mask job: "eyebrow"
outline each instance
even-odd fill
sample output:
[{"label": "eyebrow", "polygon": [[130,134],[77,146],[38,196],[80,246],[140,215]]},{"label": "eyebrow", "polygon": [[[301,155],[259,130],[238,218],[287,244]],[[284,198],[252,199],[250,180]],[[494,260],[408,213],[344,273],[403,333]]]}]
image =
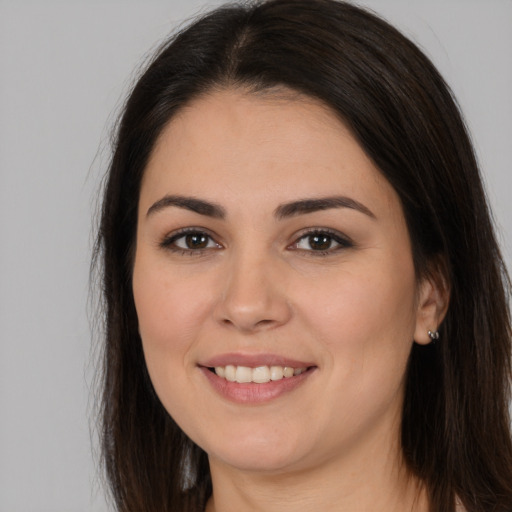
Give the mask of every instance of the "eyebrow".
[{"label": "eyebrow", "polygon": [[[343,196],[328,197],[311,199],[304,199],[282,204],[277,207],[274,212],[274,216],[280,220],[291,217],[329,209],[342,208],[349,208],[360,212],[374,219],[376,218],[372,211],[363,204],[351,198]],[[192,197],[176,195],[167,195],[154,203],[148,210],[146,215],[149,216],[158,212],[168,207],[176,207],[185,209],[202,215],[219,219],[226,219],[226,210],[220,205],[204,200]]]},{"label": "eyebrow", "polygon": [[220,219],[224,219],[226,215],[225,209],[219,205],[211,202],[191,197],[175,195],[167,195],[154,203],[148,210],[146,215],[149,216],[168,207],[176,207],[186,209],[201,215],[207,216]]},{"label": "eyebrow", "polygon": [[368,216],[373,219],[377,219],[375,215],[368,207],[358,201],[348,197],[342,196],[329,197],[310,199],[306,199],[295,201],[281,205],[275,209],[274,215],[279,219],[282,219],[294,216],[311,213],[318,211],[337,208],[349,208],[360,212]]}]

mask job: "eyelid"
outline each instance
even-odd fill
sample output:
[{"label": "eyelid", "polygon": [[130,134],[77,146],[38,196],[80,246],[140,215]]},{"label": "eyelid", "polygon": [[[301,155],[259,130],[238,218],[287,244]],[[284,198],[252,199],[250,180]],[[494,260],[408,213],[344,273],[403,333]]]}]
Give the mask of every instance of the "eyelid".
[{"label": "eyelid", "polygon": [[[287,246],[287,249],[299,251],[309,255],[318,256],[333,254],[339,251],[353,247],[355,245],[351,238],[339,231],[323,227],[311,227],[302,230],[295,234],[292,243]],[[218,242],[218,237],[209,230],[205,228],[197,226],[191,226],[178,229],[164,236],[158,245],[163,249],[178,253],[190,255],[199,255],[213,250],[224,249],[222,243]],[[331,238],[337,244],[336,247],[323,250],[305,249],[297,247],[298,243],[305,238],[315,235],[325,235]],[[199,234],[204,235],[215,244],[215,247],[194,248],[185,248],[177,246],[175,242],[189,234]]]},{"label": "eyelid", "polygon": [[[191,227],[181,228],[165,235],[159,243],[159,246],[164,249],[179,253],[191,255],[197,255],[204,252],[223,248],[222,244],[217,241],[217,237],[206,228],[195,226],[189,226]],[[203,234],[215,243],[216,247],[208,247],[195,249],[183,248],[175,245],[175,242],[189,234]]]},{"label": "eyelid", "polygon": [[[310,255],[319,256],[330,254],[332,254],[341,250],[353,247],[356,245],[351,238],[339,231],[323,227],[314,227],[308,228],[294,235],[294,241],[288,247],[289,249],[294,250],[301,251]],[[313,250],[301,249],[295,246],[303,239],[315,235],[326,235],[332,238],[338,245],[338,246],[324,250]]]}]

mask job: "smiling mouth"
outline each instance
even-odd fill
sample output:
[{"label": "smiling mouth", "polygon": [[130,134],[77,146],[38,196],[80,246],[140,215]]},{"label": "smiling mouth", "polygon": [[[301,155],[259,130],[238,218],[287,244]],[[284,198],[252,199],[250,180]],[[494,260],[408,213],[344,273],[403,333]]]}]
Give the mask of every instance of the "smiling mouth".
[{"label": "smiling mouth", "polygon": [[208,369],[219,377],[229,382],[246,383],[253,383],[262,384],[274,381],[278,381],[300,375],[308,371],[309,367],[303,367],[295,368],[288,366],[259,366],[254,368],[245,366],[228,365],[226,366],[218,366]]}]

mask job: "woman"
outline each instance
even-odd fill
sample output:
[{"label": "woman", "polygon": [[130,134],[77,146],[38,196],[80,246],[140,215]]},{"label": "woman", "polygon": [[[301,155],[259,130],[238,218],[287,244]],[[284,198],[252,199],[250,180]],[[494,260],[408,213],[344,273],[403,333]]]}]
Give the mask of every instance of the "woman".
[{"label": "woman", "polygon": [[512,510],[512,448],[508,410],[511,351],[507,277],[496,242],[474,154],[458,109],[445,83],[427,58],[409,41],[379,18],[347,3],[330,0],[275,0],[219,9],[203,17],[165,44],[134,87],[122,114],[105,191],[98,248],[102,263],[106,312],[103,411],[103,456],[113,496],[119,511],[341,510],[506,512]]}]

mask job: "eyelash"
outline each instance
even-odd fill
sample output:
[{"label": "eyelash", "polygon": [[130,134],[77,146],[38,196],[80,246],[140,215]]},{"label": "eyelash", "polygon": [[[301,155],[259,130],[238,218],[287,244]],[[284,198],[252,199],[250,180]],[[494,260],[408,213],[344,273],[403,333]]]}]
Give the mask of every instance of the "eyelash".
[{"label": "eyelash", "polygon": [[[295,249],[300,251],[309,256],[315,257],[328,256],[348,248],[354,247],[354,243],[346,236],[336,231],[324,228],[312,228],[305,231],[288,247],[295,247]],[[324,250],[302,249],[297,247],[300,242],[315,236],[323,236],[330,239],[332,245],[332,241],[338,244],[335,248],[330,247]]]},{"label": "eyelash", "polygon": [[[354,243],[347,237],[338,232],[323,228],[313,228],[303,232],[292,244],[286,248],[291,248],[313,257],[328,256],[341,250],[353,247]],[[207,231],[201,228],[195,228],[191,227],[182,229],[166,237],[159,245],[163,248],[180,255],[193,256],[199,256],[212,249],[218,249],[222,248]],[[196,249],[186,248],[182,248],[176,245],[177,241],[188,235],[196,235],[208,238],[208,246],[212,241],[216,247],[207,247]],[[298,247],[299,243],[304,240],[316,236],[323,236],[330,239],[330,244],[335,243],[339,245],[334,248],[330,247],[324,250],[302,249]]]},{"label": "eyelash", "polygon": [[178,231],[164,238],[164,240],[160,243],[160,247],[180,255],[193,256],[203,255],[205,251],[213,249],[213,247],[207,247],[198,249],[182,248],[176,245],[177,241],[189,235],[197,235],[206,237],[208,240],[208,245],[212,240],[217,247],[214,248],[221,248],[221,245],[214,241],[214,239],[205,229],[192,227],[178,230]]}]

